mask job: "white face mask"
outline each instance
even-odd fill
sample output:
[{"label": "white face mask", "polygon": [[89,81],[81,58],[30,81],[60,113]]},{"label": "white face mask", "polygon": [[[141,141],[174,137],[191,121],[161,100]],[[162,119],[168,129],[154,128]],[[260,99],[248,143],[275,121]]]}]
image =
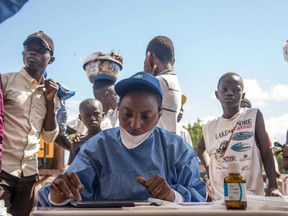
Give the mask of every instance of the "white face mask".
[{"label": "white face mask", "polygon": [[128,133],[122,126],[119,126],[120,130],[120,134],[122,142],[125,146],[126,148],[130,149],[134,148],[138,146],[148,138],[151,134],[155,128],[143,134],[137,136],[133,136]]}]

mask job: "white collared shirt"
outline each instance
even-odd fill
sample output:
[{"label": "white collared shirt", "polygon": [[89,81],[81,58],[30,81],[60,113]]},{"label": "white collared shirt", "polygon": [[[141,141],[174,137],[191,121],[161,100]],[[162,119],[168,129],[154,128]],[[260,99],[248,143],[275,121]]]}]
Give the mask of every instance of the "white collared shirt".
[{"label": "white collared shirt", "polygon": [[[2,167],[3,170],[8,173],[15,176],[20,176],[23,171],[23,176],[29,176],[38,173],[38,167],[37,154],[39,147],[40,135],[46,143],[52,142],[56,137],[58,133],[58,127],[53,131],[47,131],[43,130],[43,123],[47,112],[46,105],[46,100],[44,96],[45,88],[43,84],[39,85],[36,80],[31,77],[23,68],[19,72],[13,73],[1,74],[2,78],[4,99],[4,114],[5,118],[4,125],[5,130],[3,143],[4,143]],[[60,107],[55,106],[55,110]]]}]

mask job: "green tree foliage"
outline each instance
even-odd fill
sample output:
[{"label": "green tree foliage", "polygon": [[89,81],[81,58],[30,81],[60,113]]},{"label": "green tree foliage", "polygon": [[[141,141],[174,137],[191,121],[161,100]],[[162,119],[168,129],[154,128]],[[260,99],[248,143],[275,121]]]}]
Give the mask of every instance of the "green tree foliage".
[{"label": "green tree foliage", "polygon": [[279,172],[281,173],[285,173],[285,170],[283,168],[283,157],[282,159],[283,156],[282,155],[278,155],[276,158],[278,163]]},{"label": "green tree foliage", "polygon": [[203,125],[201,120],[199,119],[196,120],[198,121],[193,124],[194,125],[188,124],[188,128],[187,129],[192,139],[194,149],[197,150],[198,145],[200,141],[202,134],[202,127]]}]

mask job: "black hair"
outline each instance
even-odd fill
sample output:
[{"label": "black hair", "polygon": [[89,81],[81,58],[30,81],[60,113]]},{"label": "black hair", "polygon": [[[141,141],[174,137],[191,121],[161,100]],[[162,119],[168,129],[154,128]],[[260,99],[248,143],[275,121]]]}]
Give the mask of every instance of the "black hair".
[{"label": "black hair", "polygon": [[217,89],[219,90],[220,84],[224,78],[235,76],[239,77],[240,79],[240,84],[242,88],[243,91],[244,89],[244,83],[242,77],[238,74],[234,72],[228,72],[224,74],[220,77],[220,78],[217,85]]},{"label": "black hair", "polygon": [[93,87],[94,91],[96,89],[101,89],[106,88],[115,84],[116,83],[110,80],[107,80],[101,79],[99,80],[95,80],[94,85],[93,83]]},{"label": "black hair", "polygon": [[81,113],[81,111],[87,104],[92,103],[97,103],[97,105],[100,104],[102,108],[102,104],[100,100],[92,98],[89,98],[84,100],[80,103],[79,108],[79,113]]},{"label": "black hair", "polygon": [[150,41],[146,49],[146,54],[148,51],[155,54],[159,59],[159,60],[168,63],[166,62],[174,63],[174,47],[173,43],[171,39],[165,36],[156,36]]},{"label": "black hair", "polygon": [[150,87],[146,85],[139,85],[139,84],[135,86],[130,86],[126,88],[123,92],[122,96],[120,97],[119,104],[120,104],[123,98],[128,94],[132,92],[143,93],[154,96],[158,104],[158,110],[160,111],[162,108],[162,96],[157,91]]}]

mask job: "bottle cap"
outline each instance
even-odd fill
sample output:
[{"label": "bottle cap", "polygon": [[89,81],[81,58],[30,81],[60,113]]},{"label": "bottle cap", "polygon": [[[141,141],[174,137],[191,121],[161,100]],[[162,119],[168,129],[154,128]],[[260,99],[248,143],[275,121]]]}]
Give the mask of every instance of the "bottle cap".
[{"label": "bottle cap", "polygon": [[231,162],[233,163],[228,163],[228,173],[240,173],[240,164],[235,162]]}]

